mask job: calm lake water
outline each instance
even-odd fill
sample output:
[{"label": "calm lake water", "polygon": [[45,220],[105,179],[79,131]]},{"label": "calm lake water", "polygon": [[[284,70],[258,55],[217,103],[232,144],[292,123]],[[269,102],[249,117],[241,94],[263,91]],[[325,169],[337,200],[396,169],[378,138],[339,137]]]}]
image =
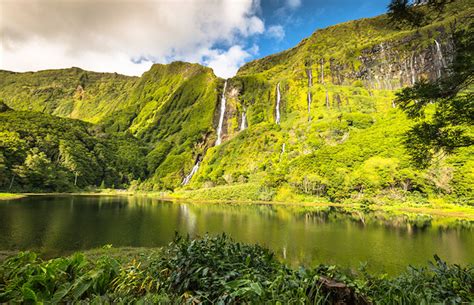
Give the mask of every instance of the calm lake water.
[{"label": "calm lake water", "polygon": [[176,231],[183,234],[197,235],[226,233],[238,241],[263,245],[272,249],[281,258],[294,265],[314,266],[319,263],[328,263],[357,268],[360,262],[367,262],[370,271],[396,273],[410,264],[415,265],[425,264],[436,253],[443,259],[453,263],[474,263],[474,231],[460,228],[446,229],[431,227],[419,230],[409,226],[390,226],[374,223],[364,224],[336,212],[324,213],[308,213],[306,208],[289,206],[218,204],[174,203],[148,198],[112,196],[32,196],[18,200],[0,202],[0,250],[36,250],[48,256],[71,253],[72,251],[89,249],[111,244],[116,247],[156,247],[165,245],[172,240]]}]

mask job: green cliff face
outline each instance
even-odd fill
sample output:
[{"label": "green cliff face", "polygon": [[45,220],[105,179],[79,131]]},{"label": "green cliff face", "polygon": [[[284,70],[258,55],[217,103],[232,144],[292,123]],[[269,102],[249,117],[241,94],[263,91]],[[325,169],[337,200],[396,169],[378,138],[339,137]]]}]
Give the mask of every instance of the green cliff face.
[{"label": "green cliff face", "polygon": [[[123,137],[142,144],[145,156],[137,164],[140,171],[126,169],[140,189],[151,190],[176,189],[182,187],[183,178],[189,177],[189,182],[183,189],[188,196],[231,199],[292,200],[305,200],[316,196],[336,201],[379,197],[394,200],[448,196],[457,202],[473,196],[474,160],[472,149],[467,148],[447,157],[441,157],[427,169],[420,170],[412,164],[403,147],[403,135],[412,123],[392,104],[396,90],[423,79],[437,79],[452,59],[455,49],[451,36],[453,28],[466,27],[473,10],[468,1],[459,0],[450,4],[444,14],[433,16],[429,25],[419,29],[396,29],[385,16],[348,22],[317,31],[294,48],[244,65],[235,77],[228,80],[225,92],[226,104],[222,129],[222,144],[215,146],[224,81],[216,77],[210,69],[196,64],[177,62],[167,65],[155,65],[140,77],[129,77],[115,74],[87,72],[77,68],[26,73],[0,72],[0,100],[15,111],[4,111],[9,115],[27,115],[23,111],[33,111],[36,118],[45,117],[49,121],[61,120],[57,116],[83,120],[91,123],[103,133],[90,136]],[[24,166],[28,153],[14,162],[9,162],[3,169],[11,177],[14,166]],[[5,140],[0,148],[10,150],[17,145]],[[19,140],[28,141],[25,134],[19,133]],[[45,151],[46,157],[54,161],[55,156]],[[98,177],[88,185],[101,183]],[[9,127],[4,132],[16,132]],[[127,177],[121,183],[131,183]],[[3,182],[1,189],[9,183]]]},{"label": "green cliff face", "polygon": [[[455,46],[451,37],[453,29],[468,27],[468,16],[474,12],[467,1],[456,1],[450,5],[444,14],[433,16],[431,24],[420,29],[397,29],[389,23],[386,16],[348,22],[317,31],[294,48],[244,65],[230,81],[226,92],[229,102],[224,139],[228,140],[220,146],[209,150],[191,184],[192,189],[219,185],[214,191],[228,194],[223,186],[229,186],[229,197],[252,196],[256,186],[262,195],[251,199],[303,200],[307,197],[318,196],[336,201],[379,197],[400,200],[413,196],[422,201],[430,196],[451,195],[466,198],[473,195],[473,162],[472,149],[459,150],[455,155],[440,158],[424,171],[412,164],[403,147],[403,134],[413,123],[398,109],[394,108],[393,101],[396,90],[420,80],[433,80],[443,73],[453,57]],[[279,108],[281,123],[277,123],[278,85],[281,97]],[[242,116],[246,118],[247,129],[241,131]],[[188,196],[201,196],[202,191],[193,191]],[[215,196],[208,189],[203,196]],[[248,186],[248,194],[243,184]]]},{"label": "green cliff face", "polygon": [[[53,150],[59,150],[59,141],[69,140],[71,134],[62,134],[55,125],[70,121],[70,128],[82,123],[60,119],[56,116],[79,119],[95,123],[102,133],[89,135],[94,138],[110,137],[127,138],[132,142],[142,143],[147,157],[137,163],[142,173],[131,175],[127,172],[119,175],[127,175],[127,179],[119,179],[120,183],[106,183],[107,186],[129,184],[133,179],[148,180],[144,185],[150,189],[174,188],[180,185],[184,173],[193,166],[194,159],[203,154],[214,138],[213,134],[217,99],[222,81],[216,78],[211,69],[195,64],[176,62],[168,65],[155,65],[140,78],[113,74],[89,72],[77,68],[24,73],[0,72],[0,99],[7,108],[11,108],[16,111],[6,111],[2,119],[2,131],[16,133],[19,140],[29,143],[23,153],[6,161],[4,182],[0,184],[2,189],[10,188],[11,177],[15,176],[15,167],[25,165],[30,150],[37,149],[45,154],[45,159],[54,160],[58,151],[50,151],[35,144],[28,133],[22,133],[20,118],[26,116],[24,120],[30,121],[29,132],[36,129],[45,132],[49,127],[53,133],[58,133]],[[103,170],[92,163],[86,172],[98,172],[98,179],[90,179],[86,185],[99,185],[106,177],[102,174]],[[16,148],[16,143],[7,141],[7,135],[3,135],[6,143],[0,146],[5,153]],[[110,152],[114,158],[128,157],[129,152],[112,149]],[[19,183],[17,187],[33,188]],[[79,136],[79,141],[85,141],[86,137]],[[71,170],[68,175],[75,175],[75,171]],[[41,137],[41,131],[33,137]],[[90,151],[96,145],[91,143]],[[41,188],[41,182],[36,188]]]},{"label": "green cliff face", "polygon": [[37,72],[19,73],[0,71],[0,99],[15,110],[40,112],[65,117],[73,118],[95,123],[99,122],[103,117],[119,108],[129,97],[130,92],[138,78],[111,73],[99,73],[87,71],[77,68],[56,70],[48,70]]}]

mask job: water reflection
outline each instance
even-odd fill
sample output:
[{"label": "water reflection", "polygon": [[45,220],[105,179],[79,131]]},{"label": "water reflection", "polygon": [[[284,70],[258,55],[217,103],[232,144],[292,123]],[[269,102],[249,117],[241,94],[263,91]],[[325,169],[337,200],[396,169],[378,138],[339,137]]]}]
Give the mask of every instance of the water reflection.
[{"label": "water reflection", "polygon": [[331,263],[347,266],[357,267],[361,261],[369,262],[369,270],[395,272],[410,264],[424,264],[435,252],[442,258],[454,263],[474,263],[474,231],[460,228],[443,229],[427,226],[422,223],[407,224],[406,219],[393,222],[378,218],[372,214],[340,213],[334,208],[314,208],[291,206],[216,204],[174,203],[141,197],[97,196],[35,196],[20,200],[0,203],[0,250],[17,250],[34,249],[48,255],[66,254],[76,250],[88,249],[108,244],[115,246],[150,247],[164,246],[171,241],[175,233],[197,235],[226,233],[239,241],[264,245],[274,250],[276,255],[295,265],[315,265],[319,263]]}]

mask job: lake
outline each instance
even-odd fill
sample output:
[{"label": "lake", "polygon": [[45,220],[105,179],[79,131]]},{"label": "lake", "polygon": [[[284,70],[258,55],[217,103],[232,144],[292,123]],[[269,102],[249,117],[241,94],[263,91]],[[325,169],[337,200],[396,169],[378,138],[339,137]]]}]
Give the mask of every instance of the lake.
[{"label": "lake", "polygon": [[362,222],[330,208],[320,212],[296,206],[221,203],[217,204],[171,202],[142,197],[126,196],[31,196],[18,200],[0,201],[0,250],[36,250],[47,256],[68,254],[74,251],[95,248],[110,244],[116,247],[158,247],[168,244],[177,232],[190,235],[219,234],[224,232],[236,240],[247,243],[257,243],[273,250],[277,256],[293,265],[315,266],[319,263],[336,264],[346,267],[358,268],[360,262],[367,262],[369,270],[379,272],[397,273],[409,265],[425,265],[435,253],[450,263],[474,263],[474,230],[465,228],[417,227],[406,225],[390,225],[378,222]]}]

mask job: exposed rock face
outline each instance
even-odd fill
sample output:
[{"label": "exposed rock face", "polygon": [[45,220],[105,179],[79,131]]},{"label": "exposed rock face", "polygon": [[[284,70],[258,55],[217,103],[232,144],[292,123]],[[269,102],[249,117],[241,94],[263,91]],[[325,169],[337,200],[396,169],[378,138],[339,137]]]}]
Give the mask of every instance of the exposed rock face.
[{"label": "exposed rock face", "polygon": [[361,54],[358,58],[361,64],[358,70],[346,63],[338,63],[336,59],[331,59],[329,65],[330,75],[333,83],[337,85],[349,85],[356,80],[361,80],[368,88],[375,89],[394,90],[406,86],[410,86],[420,79],[434,80],[446,72],[446,68],[452,60],[454,55],[454,45],[452,41],[448,36],[443,39],[431,39],[431,44],[423,48],[412,48],[411,43],[415,44],[418,37],[415,35],[393,42],[383,42],[372,47],[362,50]]},{"label": "exposed rock face", "polygon": [[85,95],[85,91],[82,85],[78,85],[76,89],[75,94],[74,93],[75,98],[80,100],[84,99]]}]

